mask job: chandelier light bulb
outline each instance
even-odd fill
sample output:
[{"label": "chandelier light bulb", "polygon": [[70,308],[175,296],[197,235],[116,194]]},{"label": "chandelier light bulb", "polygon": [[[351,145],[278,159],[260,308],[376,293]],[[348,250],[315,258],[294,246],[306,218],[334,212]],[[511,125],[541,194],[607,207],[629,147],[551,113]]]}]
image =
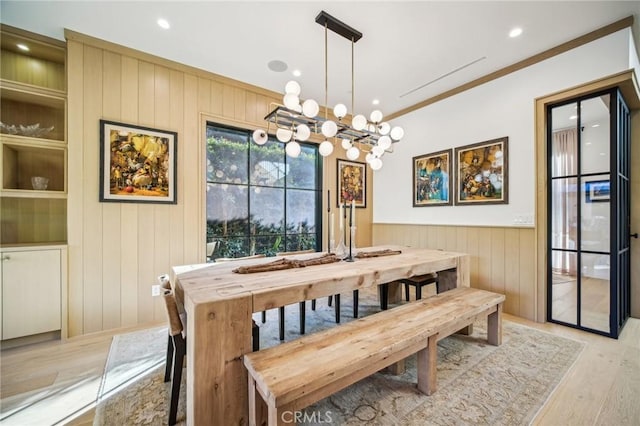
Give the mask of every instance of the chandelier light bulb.
[{"label": "chandelier light bulb", "polygon": [[381,136],[378,140],[378,147],[382,148],[383,151],[386,150],[391,147],[392,141],[390,137],[385,135],[386,136]]},{"label": "chandelier light bulb", "polygon": [[338,129],[336,123],[330,120],[327,120],[322,124],[321,129],[323,135],[327,138],[328,138],[332,137],[336,135]]},{"label": "chandelier light bulb", "polygon": [[291,80],[286,84],[285,89],[285,93],[288,94],[293,94],[297,96],[299,96],[301,89],[301,87],[297,81]]},{"label": "chandelier light bulb", "polygon": [[324,157],[331,155],[334,149],[334,147],[332,143],[326,140],[319,145],[319,153]]},{"label": "chandelier light bulb", "polygon": [[295,110],[298,106],[300,102],[298,95],[290,93],[288,93],[284,95],[283,102],[284,104],[288,109]]},{"label": "chandelier light bulb", "polygon": [[376,157],[370,152],[368,153],[367,153],[365,157],[365,161],[368,163],[369,163]]},{"label": "chandelier light bulb", "polygon": [[301,147],[298,142],[294,140],[288,143],[287,142],[285,149],[286,153],[289,157],[296,158],[298,157],[301,151]]},{"label": "chandelier light bulb", "polygon": [[253,139],[255,143],[259,145],[263,145],[267,142],[268,138],[267,133],[262,129],[256,129],[253,133]]},{"label": "chandelier light bulb", "polygon": [[360,153],[359,149],[357,147],[353,146],[347,150],[346,155],[349,160],[355,160],[359,157]]},{"label": "chandelier light bulb", "polygon": [[391,138],[396,141],[399,141],[404,135],[404,131],[401,127],[395,126],[397,127],[393,127],[390,133]]},{"label": "chandelier light bulb", "polygon": [[366,127],[367,123],[366,116],[360,114],[353,117],[352,121],[352,125],[355,130],[362,130]]},{"label": "chandelier light bulb", "polygon": [[347,108],[344,104],[338,103],[340,104],[336,104],[333,110],[334,116],[339,119],[341,119],[345,117],[347,113]]},{"label": "chandelier light bulb", "polygon": [[351,140],[345,138],[344,140],[343,138],[341,144],[343,149],[347,150],[352,147],[352,145]]},{"label": "chandelier light bulb", "polygon": [[370,116],[370,120],[374,123],[379,123],[382,121],[383,115],[381,111],[379,110],[375,110],[371,112]]},{"label": "chandelier light bulb", "polygon": [[380,146],[379,145],[372,148],[372,153],[377,157],[379,157],[383,155],[384,153],[384,149]]},{"label": "chandelier light bulb", "polygon": [[305,116],[311,118],[315,117],[318,114],[319,110],[319,106],[318,104],[315,100],[311,99],[306,99],[302,105],[302,111]]},{"label": "chandelier light bulb", "polygon": [[301,141],[307,141],[310,136],[311,132],[309,127],[305,124],[301,124],[297,126],[295,134],[295,139]]},{"label": "chandelier light bulb", "polygon": [[391,127],[388,122],[383,122],[378,125],[378,132],[382,135],[388,135],[391,129]]},{"label": "chandelier light bulb", "polygon": [[370,166],[372,170],[376,171],[381,169],[383,164],[381,159],[379,158],[375,158],[370,162]]},{"label": "chandelier light bulb", "polygon": [[278,140],[285,143],[290,141],[292,136],[292,131],[288,129],[280,128],[276,130],[276,136]]}]

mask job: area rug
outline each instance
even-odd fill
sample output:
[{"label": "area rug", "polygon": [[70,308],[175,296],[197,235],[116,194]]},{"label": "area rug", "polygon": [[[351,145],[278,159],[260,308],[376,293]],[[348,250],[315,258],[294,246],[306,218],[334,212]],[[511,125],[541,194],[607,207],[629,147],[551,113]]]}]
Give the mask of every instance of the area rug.
[{"label": "area rug", "polygon": [[[306,425],[324,424],[347,425],[516,425],[529,424],[575,361],[583,347],[583,343],[554,335],[507,321],[503,321],[503,345],[496,347],[486,344],[486,322],[474,324],[474,333],[469,336],[454,335],[438,342],[438,391],[429,397],[417,391],[416,356],[407,358],[406,373],[396,376],[384,373],[377,373],[305,409],[299,419]],[[154,425],[166,424],[168,413],[169,385],[163,382],[164,364],[158,364],[98,401],[94,425]],[[307,334],[334,325],[334,308],[327,306],[326,300],[319,300],[315,312],[307,307]],[[279,343],[277,313],[269,310],[266,324],[261,324],[257,314],[256,319],[260,327],[262,348]],[[296,304],[286,308],[286,340],[298,338],[298,309]],[[362,316],[380,310],[374,298],[361,296],[359,307]],[[342,322],[352,320],[351,299],[343,296],[342,307]],[[184,423],[186,394],[183,382],[179,404],[178,421]],[[117,364],[119,356],[116,350],[105,372],[106,381]],[[132,346],[148,344],[148,337],[141,331],[139,338],[129,339]],[[166,332],[161,334],[162,347],[157,356],[165,356]]]}]

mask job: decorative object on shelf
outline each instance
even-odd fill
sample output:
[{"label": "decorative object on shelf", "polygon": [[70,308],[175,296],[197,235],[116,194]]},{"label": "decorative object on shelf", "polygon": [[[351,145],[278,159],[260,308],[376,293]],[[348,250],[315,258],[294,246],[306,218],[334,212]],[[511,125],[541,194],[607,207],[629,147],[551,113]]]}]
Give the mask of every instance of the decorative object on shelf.
[{"label": "decorative object on shelf", "polygon": [[596,181],[589,181],[585,182],[585,202],[589,203],[594,202],[610,202],[610,180],[598,180]]},{"label": "decorative object on shelf", "polygon": [[49,180],[48,178],[40,176],[32,176],[31,179],[32,186],[34,190],[46,190],[48,186]]},{"label": "decorative object on shelf", "polygon": [[13,125],[8,125],[0,121],[0,132],[6,134],[15,135],[38,138],[51,132],[54,130],[54,126],[47,127],[41,128],[39,123],[37,123],[25,126],[20,124],[19,126]]},{"label": "decorative object on shelf", "polygon": [[452,179],[451,174],[452,150],[451,149],[413,157],[413,206],[418,207],[448,205],[452,205],[451,192]]},{"label": "decorative object on shelf", "polygon": [[173,132],[103,120],[100,120],[100,201],[113,202],[141,202],[177,204],[177,181],[176,167],[177,163],[177,133]]},{"label": "decorative object on shelf", "polygon": [[508,204],[508,137],[504,137],[455,148],[456,179],[455,204],[460,205],[497,204]]},{"label": "decorative object on shelf", "polygon": [[405,131],[400,127],[393,127],[387,122],[383,121],[383,113],[379,110],[374,110],[368,119],[360,114],[353,116],[350,125],[343,120],[347,114],[347,107],[339,102],[333,109],[334,120],[329,118],[328,95],[328,47],[327,39],[329,30],[351,41],[351,109],[354,114],[355,85],[354,68],[354,45],[362,37],[361,33],[322,10],[314,21],[325,28],[325,100],[324,117],[319,116],[320,107],[314,99],[306,99],[302,103],[300,97],[301,88],[298,82],[290,81],[286,84],[283,105],[277,105],[265,118],[268,130],[258,129],[253,132],[253,141],[261,146],[267,142],[271,124],[275,126],[277,139],[286,144],[286,151],[289,156],[296,157],[301,150],[297,141],[305,141],[310,137],[312,132],[319,135],[324,139],[319,146],[319,153],[323,156],[330,156],[333,152],[337,140],[345,150],[348,159],[355,160],[359,158],[361,151],[366,153],[366,161],[374,171],[382,167],[381,157],[387,152],[393,152],[392,144],[401,140]]},{"label": "decorative object on shelf", "polygon": [[355,207],[366,208],[366,164],[359,162],[355,162],[337,159],[337,183],[338,187],[337,204],[339,206],[345,203],[355,202]]}]

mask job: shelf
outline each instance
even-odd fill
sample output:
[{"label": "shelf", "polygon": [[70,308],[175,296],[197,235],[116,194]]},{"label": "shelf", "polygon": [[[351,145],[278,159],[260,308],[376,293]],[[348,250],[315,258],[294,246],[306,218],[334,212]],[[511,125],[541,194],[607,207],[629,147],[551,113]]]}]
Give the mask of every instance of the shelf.
[{"label": "shelf", "polygon": [[60,97],[47,94],[32,93],[3,85],[0,89],[0,120],[3,124],[0,130],[3,134],[61,141],[65,139],[65,99]]},{"label": "shelf", "polygon": [[67,214],[66,198],[33,198],[11,197],[1,196],[0,201],[0,208],[2,212],[2,217],[0,221],[0,245],[31,244],[37,244],[57,242],[65,242],[67,233]]},{"label": "shelf", "polygon": [[[1,153],[3,169],[2,176],[2,190],[21,190],[37,192],[47,192],[54,191],[65,192],[65,176],[66,148],[51,148],[4,142]],[[31,178],[36,176],[48,178],[48,184],[46,190],[35,190]]]}]

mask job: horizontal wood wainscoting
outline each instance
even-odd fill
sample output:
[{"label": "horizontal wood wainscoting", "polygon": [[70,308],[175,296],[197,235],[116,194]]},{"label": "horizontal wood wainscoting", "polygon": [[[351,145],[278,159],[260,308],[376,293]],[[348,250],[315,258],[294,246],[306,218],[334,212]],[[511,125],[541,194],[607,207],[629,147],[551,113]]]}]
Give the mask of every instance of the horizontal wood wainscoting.
[{"label": "horizontal wood wainscoting", "polygon": [[470,281],[471,287],[488,290],[505,295],[504,312],[531,320],[542,322],[544,318],[536,318],[537,306],[536,296],[535,261],[535,228],[460,226],[373,223],[372,228],[372,241],[374,245],[396,244],[421,248],[440,249],[470,254]]}]

